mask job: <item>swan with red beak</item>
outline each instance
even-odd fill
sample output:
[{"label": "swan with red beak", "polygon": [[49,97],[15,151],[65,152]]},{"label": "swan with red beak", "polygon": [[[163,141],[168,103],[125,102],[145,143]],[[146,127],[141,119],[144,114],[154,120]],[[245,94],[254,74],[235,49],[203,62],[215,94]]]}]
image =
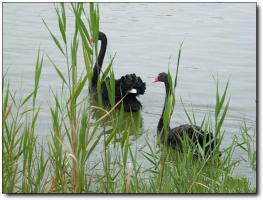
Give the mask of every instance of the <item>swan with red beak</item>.
[{"label": "swan with red beak", "polygon": [[[134,74],[127,74],[118,79],[115,80],[115,101],[117,104],[121,99],[124,107],[124,111],[129,112],[137,112],[142,108],[142,104],[140,102],[137,97],[144,94],[146,89],[146,85],[139,76],[137,76]],[[98,40],[101,44],[98,56],[96,59],[96,62],[93,68],[93,72],[91,88],[92,95],[95,100],[98,100],[98,96],[97,85],[99,81],[99,77],[102,66],[106,51],[107,47],[107,37],[103,32],[99,32],[98,36]],[[110,78],[106,77],[104,81],[100,83],[101,87],[100,96],[101,94],[103,104],[106,106],[111,105],[109,100],[107,84],[109,83]],[[88,40],[90,44],[94,44],[94,38],[90,37]]]}]

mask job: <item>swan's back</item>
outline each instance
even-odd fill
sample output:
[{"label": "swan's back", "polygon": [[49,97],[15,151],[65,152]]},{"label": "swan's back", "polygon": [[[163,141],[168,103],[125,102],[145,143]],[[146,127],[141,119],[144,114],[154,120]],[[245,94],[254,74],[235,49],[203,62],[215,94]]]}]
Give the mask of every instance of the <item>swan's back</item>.
[{"label": "swan's back", "polygon": [[206,154],[209,152],[214,149],[215,144],[214,143],[214,138],[212,133],[208,132],[204,132],[201,128],[201,127],[194,125],[184,124],[169,130],[167,141],[167,145],[175,149],[182,149],[182,141],[181,141],[186,135],[192,142],[192,143],[196,145],[198,142],[202,147],[204,143],[205,144],[207,144],[211,143],[205,148],[205,152]]}]

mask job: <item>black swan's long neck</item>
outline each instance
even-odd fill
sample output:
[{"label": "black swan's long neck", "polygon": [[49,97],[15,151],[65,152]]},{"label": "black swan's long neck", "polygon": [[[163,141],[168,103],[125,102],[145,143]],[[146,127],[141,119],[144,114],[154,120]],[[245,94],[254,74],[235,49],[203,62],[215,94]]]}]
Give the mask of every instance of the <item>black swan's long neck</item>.
[{"label": "black swan's long neck", "polygon": [[92,83],[92,87],[96,87],[97,85],[98,80],[101,69],[105,55],[107,46],[107,38],[105,34],[101,32],[99,32],[99,35],[98,40],[102,41],[101,42],[101,45],[98,57],[94,66],[93,73]]},{"label": "black swan's long neck", "polygon": [[[162,113],[161,118],[159,120],[157,128],[157,131],[159,134],[162,133],[164,132],[162,131],[164,126],[163,121],[163,117],[165,110],[168,98],[168,96],[170,92],[169,84],[168,81],[163,82],[165,83],[165,87],[166,93],[165,100]],[[169,129],[169,125],[168,123],[168,127]]]}]

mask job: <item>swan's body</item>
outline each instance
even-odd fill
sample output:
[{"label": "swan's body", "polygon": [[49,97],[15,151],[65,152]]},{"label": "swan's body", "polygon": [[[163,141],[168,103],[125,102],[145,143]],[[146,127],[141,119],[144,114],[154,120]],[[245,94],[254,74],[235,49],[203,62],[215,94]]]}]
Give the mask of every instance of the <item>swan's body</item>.
[{"label": "swan's body", "polygon": [[[145,83],[141,80],[142,79],[134,74],[128,74],[124,76],[123,76],[119,79],[115,79],[115,102],[117,102],[123,98],[124,97],[123,101],[124,111],[129,112],[136,112],[140,110],[142,106],[140,102],[137,99],[138,96],[144,94],[146,88]],[[91,88],[93,99],[98,100],[97,86],[98,82],[99,76],[103,62],[106,51],[107,45],[107,38],[105,34],[101,32],[99,32],[99,36],[98,38],[101,42],[101,46],[98,57],[97,61],[95,64],[93,69],[92,88]],[[110,103],[108,95],[108,91],[106,86],[106,82],[109,81],[109,76],[105,81],[101,83],[101,95],[103,103],[106,106],[110,105]]]},{"label": "swan's body", "polygon": [[213,134],[209,132],[205,132],[198,126],[185,124],[171,129],[169,123],[168,126],[168,134],[166,137],[164,131],[163,117],[165,109],[168,94],[170,89],[167,77],[168,77],[166,73],[162,72],[164,73],[161,73],[155,78],[153,82],[164,82],[166,91],[166,96],[162,114],[157,127],[157,133],[160,134],[160,138],[162,143],[174,149],[181,149],[182,147],[182,139],[186,136],[191,140],[192,144],[196,144],[199,143],[203,148],[203,144],[207,144],[206,148],[205,149],[205,154],[207,155],[214,149],[215,145]]}]

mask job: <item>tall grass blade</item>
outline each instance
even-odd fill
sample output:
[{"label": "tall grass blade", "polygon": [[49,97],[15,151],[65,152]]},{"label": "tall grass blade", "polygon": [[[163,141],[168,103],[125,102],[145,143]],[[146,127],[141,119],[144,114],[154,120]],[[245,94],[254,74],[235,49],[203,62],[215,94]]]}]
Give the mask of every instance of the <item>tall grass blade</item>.
[{"label": "tall grass blade", "polygon": [[52,38],[56,45],[64,56],[66,56],[66,55],[63,50],[58,40],[53,33],[52,33],[44,20],[43,18],[42,20],[44,24],[48,30]]},{"label": "tall grass blade", "polygon": [[50,57],[46,54],[51,64],[52,64],[56,71],[58,75],[61,79],[63,83],[65,83],[68,87],[68,84],[63,75],[59,68],[57,67]]}]

